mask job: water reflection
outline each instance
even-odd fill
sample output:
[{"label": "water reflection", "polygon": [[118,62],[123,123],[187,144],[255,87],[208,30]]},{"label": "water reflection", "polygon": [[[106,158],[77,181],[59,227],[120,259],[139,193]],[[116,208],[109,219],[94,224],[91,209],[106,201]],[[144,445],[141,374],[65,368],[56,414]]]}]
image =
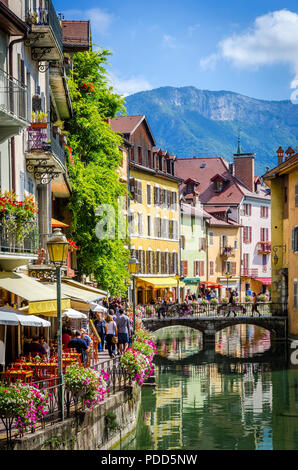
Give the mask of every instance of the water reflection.
[{"label": "water reflection", "polygon": [[266,330],[250,325],[240,325],[217,333],[216,350],[211,361],[202,349],[202,339],[199,332],[175,327],[158,331],[157,338],[159,355],[156,359],[156,368],[157,384],[156,389],[144,389],[142,393],[142,405],[140,417],[135,435],[121,444],[122,449],[156,449],[160,450],[175,449],[232,449],[236,450],[279,449],[298,449],[298,377],[297,370],[287,370],[286,356],[270,345],[270,335]]}]

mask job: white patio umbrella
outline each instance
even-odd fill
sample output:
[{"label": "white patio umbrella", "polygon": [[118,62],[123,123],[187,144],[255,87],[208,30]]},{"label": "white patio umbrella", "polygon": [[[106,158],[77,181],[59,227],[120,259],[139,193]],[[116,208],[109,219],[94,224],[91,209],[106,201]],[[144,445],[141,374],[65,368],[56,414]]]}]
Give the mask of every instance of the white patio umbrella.
[{"label": "white patio umbrella", "polygon": [[13,309],[2,307],[0,310],[0,325],[7,325],[16,326],[20,324],[24,326],[45,327],[50,327],[51,323],[48,321],[34,315],[23,315],[19,313]]},{"label": "white patio umbrella", "polygon": [[70,309],[66,309],[62,314],[62,316],[67,316],[68,318],[77,319],[86,319],[87,317],[87,315],[81,312],[74,309],[68,308]]},{"label": "white patio umbrella", "polygon": [[93,309],[91,309],[95,312],[106,312],[107,310],[107,308],[106,308],[101,305],[95,305],[97,306]]}]

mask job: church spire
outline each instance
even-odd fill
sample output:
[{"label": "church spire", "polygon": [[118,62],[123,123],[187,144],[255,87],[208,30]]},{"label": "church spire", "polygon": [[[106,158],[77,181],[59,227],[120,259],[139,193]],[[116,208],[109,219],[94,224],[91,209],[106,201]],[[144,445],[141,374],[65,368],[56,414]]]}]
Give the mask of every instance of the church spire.
[{"label": "church spire", "polygon": [[241,154],[242,153],[241,149],[240,138],[240,128],[238,131],[238,143],[237,154]]}]

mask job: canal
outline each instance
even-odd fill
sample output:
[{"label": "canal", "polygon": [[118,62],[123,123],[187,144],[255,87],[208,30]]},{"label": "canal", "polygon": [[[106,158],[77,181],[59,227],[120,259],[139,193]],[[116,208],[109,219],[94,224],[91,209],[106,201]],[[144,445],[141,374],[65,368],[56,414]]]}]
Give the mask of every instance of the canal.
[{"label": "canal", "polygon": [[298,370],[289,365],[285,344],[275,344],[270,342],[270,334],[267,330],[251,325],[237,325],[217,333],[215,349],[202,352],[202,336],[197,330],[181,327],[169,327],[154,333],[159,353],[155,356],[156,388],[144,387],[142,391],[142,402],[136,431],[120,444],[118,449],[128,450],[171,450],[175,449],[196,450],[298,450]]}]

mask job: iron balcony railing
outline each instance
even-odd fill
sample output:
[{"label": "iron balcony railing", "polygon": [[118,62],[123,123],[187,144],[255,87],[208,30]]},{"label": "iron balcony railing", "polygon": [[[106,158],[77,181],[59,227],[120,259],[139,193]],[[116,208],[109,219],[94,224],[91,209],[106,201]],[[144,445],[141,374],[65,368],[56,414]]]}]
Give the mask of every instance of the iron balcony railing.
[{"label": "iron balcony railing", "polygon": [[[31,24],[47,26],[51,27],[54,35],[55,35],[58,44],[61,51],[63,50],[62,35],[62,31],[59,20],[56,13],[52,0],[42,0],[39,2],[34,1],[36,0],[28,0],[28,6],[26,10],[26,21]],[[40,6],[36,6],[38,2]]]},{"label": "iron balcony railing", "polygon": [[28,135],[28,153],[36,151],[52,152],[56,156],[63,166],[65,166],[65,144],[62,137],[54,131],[54,127],[51,123],[47,124],[47,127],[43,128],[34,127],[34,123],[27,129]]},{"label": "iron balcony railing", "polygon": [[248,268],[244,267],[242,268],[241,269],[241,276],[245,276],[254,278],[259,276],[259,272],[258,268]]},{"label": "iron balcony railing", "polygon": [[27,87],[1,69],[0,70],[0,111],[3,111],[8,114],[16,117],[23,120],[27,121],[27,93],[28,95]]},{"label": "iron balcony railing", "polygon": [[[0,255],[6,254],[11,255],[19,254],[21,255],[26,254],[30,254],[35,255],[39,247],[39,236],[37,228],[24,228],[24,222],[22,225],[24,230],[23,233],[21,228],[18,229],[14,228],[15,226],[14,222],[10,219],[10,221],[5,220],[6,215],[1,217],[0,222]],[[27,222],[27,224],[32,224],[32,222]]]}]

